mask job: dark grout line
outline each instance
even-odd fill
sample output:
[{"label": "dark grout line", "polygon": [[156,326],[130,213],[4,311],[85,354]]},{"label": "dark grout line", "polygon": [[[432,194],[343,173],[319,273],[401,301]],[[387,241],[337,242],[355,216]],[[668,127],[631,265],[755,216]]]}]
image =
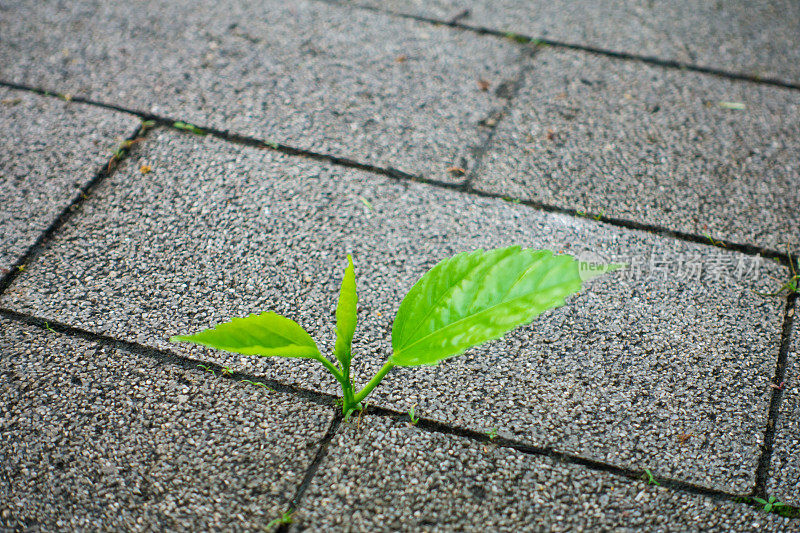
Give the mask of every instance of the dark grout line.
[{"label": "dark grout line", "polygon": [[464,9],[448,20],[449,25],[450,24],[454,24],[465,18],[468,18],[471,14],[471,10],[469,9]]},{"label": "dark grout line", "polygon": [[764,433],[764,440],[755,475],[755,484],[751,496],[765,499],[767,495],[767,485],[779,419],[780,407],[783,394],[783,384],[785,380],[794,316],[796,312],[797,292],[791,292],[788,296],[786,302],[780,346],[775,368],[775,373],[772,381],[773,387],[768,412],[767,424]]},{"label": "dark grout line", "polygon": [[[219,374],[221,379],[236,381],[245,380],[267,386],[277,392],[295,396],[318,405],[334,408],[334,418],[301,484],[289,504],[289,513],[297,510],[299,502],[327,452],[327,448],[344,419],[337,404],[338,396],[244,373],[235,372],[227,377],[222,377],[222,366],[216,363],[206,362],[167,351],[93,332],[56,321],[48,321],[32,315],[0,307],[0,316],[24,324],[78,338],[176,366],[192,372],[205,372],[209,370]],[[453,426],[432,419],[420,418],[415,426],[425,431],[462,438],[477,442],[515,450],[526,455],[544,457],[633,480],[644,481],[645,472],[610,464],[584,457],[499,436],[492,438],[485,433],[465,428]],[[751,496],[726,492],[679,480],[654,475],[653,479],[662,487],[677,491],[695,494],[722,500],[755,505],[751,500]],[[399,423],[408,421],[408,413],[373,405],[368,403],[363,413],[367,416],[376,416],[389,418]],[[276,531],[288,531],[288,525],[284,524]]]},{"label": "dark grout line", "polygon": [[[301,483],[290,501],[287,513],[292,514],[298,510],[302,498],[325,457],[329,446],[343,420],[343,416],[340,409],[336,409],[330,427],[321,441],[315,457],[307,470]],[[290,523],[282,523],[275,531],[275,533],[287,533],[290,529]]]},{"label": "dark grout line", "polygon": [[671,69],[690,71],[735,80],[796,90],[800,90],[800,83],[789,82],[775,78],[767,78],[688,63],[632,53],[612,50],[594,46],[561,41],[540,37],[534,37],[509,31],[505,31],[459,22],[467,16],[463,12],[448,20],[443,20],[425,16],[393,11],[373,6],[339,0],[317,0],[327,4],[360,9],[408,19],[430,24],[450,27],[475,33],[479,35],[488,35],[513,41],[519,43],[539,43],[554,47],[581,51],[614,58],[635,61]]},{"label": "dark grout line", "polygon": [[112,157],[97,171],[92,179],[81,187],[78,192],[56,218],[38,237],[21,256],[0,279],[0,296],[5,291],[23,270],[38,254],[43,247],[68,220],[72,215],[90,196],[93,190],[106,178],[112,174],[119,165],[129,154],[132,148],[138,140],[144,139],[148,128],[142,124],[137,126],[136,130],[121,143]]},{"label": "dark grout line", "polygon": [[[541,47],[535,43],[532,47],[525,47],[521,49],[519,58],[520,68],[518,75],[511,83],[505,98],[505,103],[499,111],[492,112],[489,117],[480,122],[487,122],[488,133],[482,144],[474,149],[474,163],[462,183],[462,188],[466,192],[472,189],[472,184],[482,164],[482,160],[493,144],[500,123],[505,119],[512,107],[514,101],[522,87],[527,76],[533,69],[533,60]],[[489,119],[493,121],[489,124]]]},{"label": "dark grout line", "polygon": [[0,86],[16,90],[32,92],[43,96],[54,97],[69,103],[71,102],[85,104],[137,116],[143,120],[148,120],[154,118],[150,113],[135,110],[79,96],[75,96],[52,91],[38,87],[21,84],[0,80]]},{"label": "dark grout line", "polygon": [[[597,471],[606,472],[617,476],[639,481],[646,481],[646,472],[615,465],[574,454],[559,451],[552,448],[533,445],[500,436],[491,437],[487,434],[466,428],[450,426],[439,421],[421,418],[414,426],[428,432],[458,437],[481,443],[515,450],[523,454],[550,458],[564,463],[582,466]],[[729,501],[737,501],[748,495],[731,493],[679,480],[653,475],[653,479],[658,482],[658,486]],[[399,413],[385,408],[370,406],[373,415],[390,418],[396,421],[409,423],[407,413]]]},{"label": "dark grout line", "polygon": [[[180,131],[203,135],[208,134],[228,142],[263,149],[269,149],[288,155],[301,157],[364,171],[398,180],[404,180],[481,197],[506,200],[542,211],[561,214],[579,218],[588,218],[618,227],[646,232],[675,239],[734,251],[747,255],[756,255],[779,260],[785,267],[791,263],[789,253],[784,253],[764,247],[705,236],[669,229],[661,226],[597,214],[581,212],[575,209],[556,206],[533,200],[518,199],[506,195],[479,190],[472,187],[469,178],[461,182],[451,182],[432,179],[408,173],[390,166],[384,167],[357,161],[349,158],[316,152],[268,140],[264,140],[210,127],[201,126],[149,113],[138,111],[75,96],[69,101],[91,105],[138,116],[141,120]],[[64,99],[63,95],[43,89],[0,81],[0,85],[43,95]],[[0,294],[8,287],[0,282]]]},{"label": "dark grout line", "polygon": [[646,223],[615,217],[610,217],[600,214],[582,212],[575,209],[560,207],[533,200],[513,198],[499,193],[494,193],[465,186],[464,193],[481,197],[499,199],[533,208],[541,211],[567,215],[578,218],[587,218],[613,226],[628,229],[641,231],[682,241],[702,244],[708,246],[737,252],[747,255],[757,255],[778,260],[784,266],[791,264],[790,255],[795,257],[796,253],[784,253],[764,247],[748,244],[738,243],[731,240],[710,238],[706,235],[702,236],[682,231],[674,230],[653,224]]},{"label": "dark grout line", "polygon": [[179,355],[169,351],[151,347],[130,341],[121,340],[111,336],[91,331],[57,321],[46,320],[26,313],[0,307],[0,316],[14,321],[82,339],[113,348],[196,372],[206,372],[210,371],[224,379],[239,382],[243,380],[266,386],[276,392],[287,393],[319,405],[329,406],[334,405],[338,397],[333,395],[292,385],[242,372],[234,372],[223,378],[223,369],[222,365]]}]

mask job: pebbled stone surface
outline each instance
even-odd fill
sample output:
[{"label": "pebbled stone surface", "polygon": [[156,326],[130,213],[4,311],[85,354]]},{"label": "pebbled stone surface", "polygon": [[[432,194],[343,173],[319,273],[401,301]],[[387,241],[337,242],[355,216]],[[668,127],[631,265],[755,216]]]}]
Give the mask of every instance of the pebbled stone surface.
[{"label": "pebbled stone surface", "polygon": [[[518,33],[533,37],[648,57],[764,78],[770,78],[796,84],[800,83],[800,5],[792,0],[762,1],[735,0],[722,2],[710,2],[702,0],[670,0],[666,1],[622,0],[599,2],[588,0],[480,0],[476,1],[454,0],[352,0],[350,5],[365,5],[385,10],[447,20],[458,17],[459,22],[468,25]],[[465,9],[469,9],[469,16],[462,16]]]},{"label": "pebbled stone surface", "polygon": [[139,122],[135,117],[80,104],[68,103],[52,98],[0,87],[0,277],[8,271],[79,193],[80,188],[93,179],[102,166],[109,161],[117,144],[133,133]]},{"label": "pebbled stone surface", "polygon": [[[333,347],[336,299],[347,252],[354,255],[360,298],[353,373],[361,384],[388,358],[391,321],[404,293],[433,264],[460,251],[515,244],[628,263],[629,269],[594,281],[563,308],[550,312],[504,338],[436,367],[395,369],[376,391],[370,401],[404,412],[414,405],[423,416],[483,432],[495,427],[501,435],[632,468],[649,468],[656,473],[744,494],[751,488],[766,419],[783,312],[783,300],[755,295],[773,289],[787,271],[772,262],[720,249],[617,228],[586,219],[543,213],[522,205],[395,180],[209,138],[158,130],[105,182],[36,260],[1,297],[0,305],[120,338],[253,372],[285,382],[336,393],[335,382],[313,361],[245,357],[166,342],[171,335],[196,331],[231,318],[270,309],[293,318],[310,331],[325,354]],[[154,168],[148,175],[138,172],[143,163]]]},{"label": "pebbled stone surface", "polygon": [[787,360],[783,396],[778,418],[774,448],[769,479],[767,489],[768,494],[773,495],[780,501],[800,507],[800,453],[800,397],[800,321],[797,316],[797,307],[794,309],[794,326]]},{"label": "pebbled stone surface", "polygon": [[[538,53],[533,67],[507,116],[500,124],[475,180],[475,188],[597,214],[703,235],[785,251],[800,225],[800,157],[800,91],[728,80],[694,72],[673,70],[573,51],[550,48]],[[728,109],[726,103],[744,104],[745,109]]]},{"label": "pebbled stone surface", "polygon": [[171,364],[0,318],[0,479],[0,530],[140,531],[258,531],[286,509],[332,420],[332,409],[291,397]]},{"label": "pebbled stone surface", "polygon": [[[15,6],[15,16],[5,19],[1,51],[0,79],[49,87],[140,110],[316,151],[335,154],[448,181],[461,181],[448,168],[469,168],[473,157],[471,147],[481,145],[487,133],[477,125],[506,103],[503,87],[517,78],[522,50],[511,43],[362,10],[309,1],[281,2],[140,0],[119,3],[85,0],[74,2],[22,2]],[[481,79],[488,83],[487,91],[481,90]]]},{"label": "pebbled stone surface", "polygon": [[790,531],[797,525],[795,521],[767,514],[745,505],[652,486],[645,483],[500,447],[422,430],[406,424],[372,416],[343,425],[327,450],[327,454],[304,496],[291,531],[421,531],[434,532],[457,531],[637,531]]}]

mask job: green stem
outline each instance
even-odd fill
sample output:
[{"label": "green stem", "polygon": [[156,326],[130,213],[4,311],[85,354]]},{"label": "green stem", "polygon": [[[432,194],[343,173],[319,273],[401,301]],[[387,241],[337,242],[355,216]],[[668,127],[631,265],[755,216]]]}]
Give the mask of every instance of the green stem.
[{"label": "green stem", "polygon": [[342,384],[343,388],[347,385],[347,381],[339,370],[339,369],[323,356],[319,355],[315,359],[322,363],[325,368],[329,370],[337,380]]},{"label": "green stem", "polygon": [[356,405],[365,399],[370,393],[382,380],[386,375],[395,365],[390,361],[387,361],[379,371],[355,397],[353,401],[355,406]]}]

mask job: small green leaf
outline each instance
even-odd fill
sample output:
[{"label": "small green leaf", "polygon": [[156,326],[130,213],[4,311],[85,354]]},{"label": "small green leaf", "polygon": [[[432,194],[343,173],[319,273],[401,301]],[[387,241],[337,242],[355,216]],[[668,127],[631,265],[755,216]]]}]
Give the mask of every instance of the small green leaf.
[{"label": "small green leaf", "polygon": [[336,311],[336,321],[337,337],[334,351],[337,359],[341,363],[342,370],[346,373],[349,368],[351,359],[351,344],[357,322],[357,301],[356,282],[352,257],[347,255],[348,265],[345,270],[341,286],[338,304]]},{"label": "small green leaf", "polygon": [[745,110],[746,108],[745,103],[740,102],[718,101],[718,106],[725,109],[736,110]]},{"label": "small green leaf", "polygon": [[221,324],[193,335],[171,337],[170,342],[190,342],[240,354],[253,355],[320,359],[321,355],[315,343],[308,333],[297,323],[273,312],[265,312],[258,315],[252,314],[243,318],[234,318],[229,322]]},{"label": "small green leaf", "polygon": [[563,305],[566,297],[580,290],[581,280],[577,261],[569,255],[554,256],[549,250],[522,249],[519,245],[487,251],[480,250],[459,254],[436,265],[415,284],[401,303],[392,331],[393,355],[389,362],[401,366],[435,364],[447,358],[461,354],[468,348],[497,338],[520,325],[529,323],[538,315],[549,309]]}]

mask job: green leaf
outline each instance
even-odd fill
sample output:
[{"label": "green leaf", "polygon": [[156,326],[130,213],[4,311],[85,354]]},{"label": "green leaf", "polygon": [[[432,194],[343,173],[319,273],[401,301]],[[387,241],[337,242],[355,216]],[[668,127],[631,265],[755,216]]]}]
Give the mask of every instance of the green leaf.
[{"label": "green leaf", "polygon": [[433,364],[462,353],[468,348],[500,337],[517,326],[531,322],[536,316],[549,309],[563,305],[566,297],[580,290],[581,280],[577,261],[569,255],[554,256],[549,250],[522,249],[519,245],[486,251],[481,250],[459,254],[436,265],[415,284],[401,303],[392,331],[393,356],[390,360],[394,365],[405,366]]},{"label": "green leaf", "polygon": [[258,315],[252,314],[243,318],[236,318],[193,335],[171,337],[170,342],[190,342],[240,354],[253,355],[320,359],[321,355],[314,341],[302,327],[292,320],[272,312],[265,312]]},{"label": "green leaf", "polygon": [[347,255],[348,265],[345,270],[341,286],[338,304],[336,311],[336,321],[337,337],[335,347],[335,356],[340,363],[342,370],[346,373],[349,368],[351,359],[351,345],[357,322],[357,301],[356,282],[352,257]]}]

